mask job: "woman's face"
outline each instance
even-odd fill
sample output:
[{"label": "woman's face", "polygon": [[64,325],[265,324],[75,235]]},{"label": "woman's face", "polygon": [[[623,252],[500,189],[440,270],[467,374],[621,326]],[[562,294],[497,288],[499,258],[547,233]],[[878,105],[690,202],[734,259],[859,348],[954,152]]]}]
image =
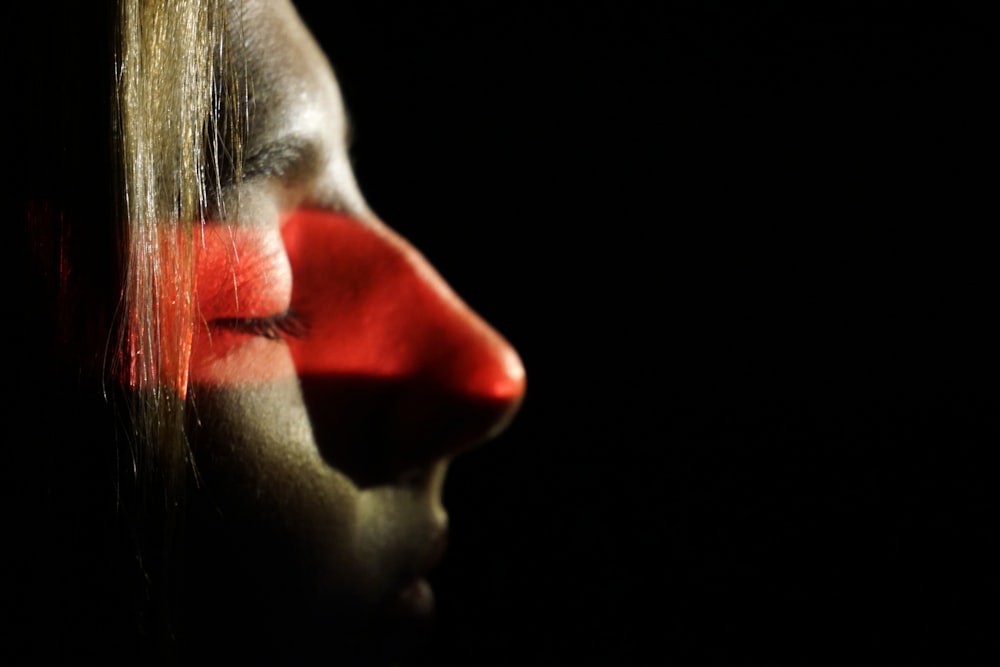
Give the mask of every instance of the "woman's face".
[{"label": "woman's face", "polygon": [[245,59],[250,82],[249,135],[245,151],[245,180],[224,186],[227,215],[206,227],[197,263],[200,320],[193,345],[189,395],[192,451],[200,483],[189,497],[184,598],[195,648],[208,657],[242,651],[256,657],[328,656],[345,662],[356,654],[390,658],[430,616],[434,599],[425,577],[443,555],[448,519],[440,498],[447,467],[453,456],[497,433],[513,417],[525,389],[524,371],[516,352],[454,294],[422,256],[372,214],[355,184],[345,142],[347,123],[336,80],[327,61],[288,0],[247,0],[231,3],[231,39],[246,47],[234,55]]}]

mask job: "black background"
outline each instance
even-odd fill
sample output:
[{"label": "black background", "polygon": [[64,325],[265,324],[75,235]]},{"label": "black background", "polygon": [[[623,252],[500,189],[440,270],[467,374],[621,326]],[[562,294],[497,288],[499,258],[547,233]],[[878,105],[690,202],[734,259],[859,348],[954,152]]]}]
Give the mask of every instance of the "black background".
[{"label": "black background", "polygon": [[456,461],[446,491],[454,537],[443,568],[435,576],[441,622],[418,665],[651,664],[893,664],[948,657],[971,665],[991,654],[998,583],[994,478],[997,419],[996,245],[992,242],[995,148],[988,119],[987,22],[962,8],[879,2],[507,3],[300,3],[300,10],[333,61],[356,129],[353,153],[361,187],[375,211],[422,249],[460,294],[520,350],[530,384],[521,415],[499,440]]}]

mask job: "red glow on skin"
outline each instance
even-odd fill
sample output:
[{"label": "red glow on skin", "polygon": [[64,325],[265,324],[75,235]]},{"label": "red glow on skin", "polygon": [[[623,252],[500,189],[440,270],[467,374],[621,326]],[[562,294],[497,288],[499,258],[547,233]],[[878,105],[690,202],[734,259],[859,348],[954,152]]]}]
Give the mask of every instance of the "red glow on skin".
[{"label": "red glow on skin", "polygon": [[[386,226],[322,211],[302,210],[289,214],[279,230],[218,225],[210,227],[197,258],[199,314],[192,352],[191,383],[211,386],[252,387],[298,377],[313,430],[324,456],[363,485],[380,483],[400,473],[453,454],[500,431],[517,410],[525,390],[525,371],[514,349],[463,302],[413,247]],[[300,318],[305,333],[277,340],[222,325],[212,320],[272,317],[290,310]]]},{"label": "red glow on skin", "polygon": [[286,310],[291,302],[292,274],[280,235],[277,230],[216,224],[206,226],[201,238],[196,242],[196,263],[198,307],[204,319],[266,317]]},{"label": "red glow on skin", "polygon": [[300,377],[352,374],[376,378],[424,376],[457,392],[500,401],[520,396],[524,388],[524,370],[512,347],[463,302],[415,249],[386,226],[365,223],[328,212],[306,210],[292,213],[283,224],[282,233],[295,278],[291,302],[308,327],[308,336],[288,341]]},{"label": "red glow on skin", "polygon": [[[239,359],[240,372],[224,363],[250,344],[257,352],[277,342],[212,326],[213,320],[269,317],[293,309],[308,327],[306,336],[287,340],[299,376],[358,375],[375,378],[447,372],[452,388],[487,398],[505,398],[523,391],[523,368],[510,346],[457,297],[420,254],[391,230],[327,212],[298,211],[286,218],[281,230],[209,224],[196,250],[196,266],[199,342],[191,381],[234,384],[269,382],[280,376],[268,364]],[[227,371],[216,377],[222,363]]]}]

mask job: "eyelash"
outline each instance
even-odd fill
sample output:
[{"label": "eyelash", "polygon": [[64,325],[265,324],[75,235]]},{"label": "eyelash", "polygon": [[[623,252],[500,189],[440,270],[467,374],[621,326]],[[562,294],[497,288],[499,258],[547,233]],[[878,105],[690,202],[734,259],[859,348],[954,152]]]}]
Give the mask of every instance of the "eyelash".
[{"label": "eyelash", "polygon": [[270,316],[258,318],[218,318],[212,321],[213,325],[232,331],[249,335],[263,337],[270,340],[282,340],[288,338],[302,338],[306,332],[305,325],[297,313],[290,310]]}]

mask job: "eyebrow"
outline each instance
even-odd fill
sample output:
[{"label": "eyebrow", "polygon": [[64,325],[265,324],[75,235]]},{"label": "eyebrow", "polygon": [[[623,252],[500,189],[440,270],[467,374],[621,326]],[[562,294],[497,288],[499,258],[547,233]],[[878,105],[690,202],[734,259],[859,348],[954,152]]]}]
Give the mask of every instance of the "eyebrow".
[{"label": "eyebrow", "polygon": [[300,135],[288,135],[263,144],[255,148],[245,156],[242,166],[242,176],[245,181],[261,177],[295,181],[304,180],[319,168],[321,151],[318,145],[315,141]]},{"label": "eyebrow", "polygon": [[[318,142],[310,137],[298,134],[289,134],[255,147],[244,158],[242,169],[242,177],[246,180],[262,177],[294,181],[304,180],[319,169],[322,151]],[[349,151],[355,139],[355,127],[349,113],[344,109],[344,119],[343,140],[345,148]]]}]

